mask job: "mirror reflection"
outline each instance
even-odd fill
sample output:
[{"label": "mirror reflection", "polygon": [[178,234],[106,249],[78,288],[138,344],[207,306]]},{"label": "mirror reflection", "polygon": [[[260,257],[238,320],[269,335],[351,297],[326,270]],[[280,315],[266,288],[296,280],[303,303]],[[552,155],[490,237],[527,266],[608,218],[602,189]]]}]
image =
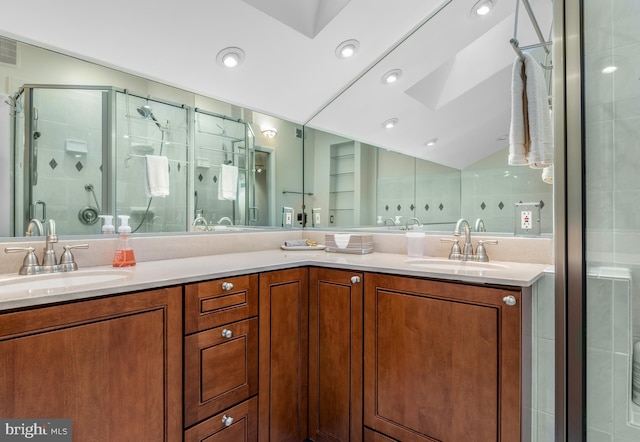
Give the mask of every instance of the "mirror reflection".
[{"label": "mirror reflection", "polygon": [[23,236],[30,219],[56,219],[58,234],[100,234],[103,216],[129,215],[133,232],[142,233],[233,230],[255,226],[278,226],[280,221],[275,209],[284,205],[302,207],[302,172],[278,175],[276,169],[302,163],[302,126],[293,123],[43,49],[18,42],[19,66],[0,65],[0,77],[7,86],[2,95],[2,182],[0,186],[0,236]]},{"label": "mirror reflection", "polygon": [[305,198],[306,214],[311,217],[306,226],[312,228],[335,228],[382,229],[386,231],[413,229],[419,228],[426,231],[452,231],[458,219],[465,216],[475,231],[515,234],[516,205],[524,202],[537,203],[540,207],[540,234],[552,234],[552,214],[553,200],[552,187],[541,181],[539,170],[505,165],[507,147],[460,170],[318,130],[305,127],[305,192],[310,193]]}]

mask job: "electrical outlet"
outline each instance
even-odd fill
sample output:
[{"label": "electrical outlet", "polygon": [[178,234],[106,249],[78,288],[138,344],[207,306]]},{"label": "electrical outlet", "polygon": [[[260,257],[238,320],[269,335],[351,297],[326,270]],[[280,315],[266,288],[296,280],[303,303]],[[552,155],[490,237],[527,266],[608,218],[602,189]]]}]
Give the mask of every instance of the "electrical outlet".
[{"label": "electrical outlet", "polygon": [[525,230],[530,230],[532,227],[532,212],[530,211],[521,211],[521,228]]}]

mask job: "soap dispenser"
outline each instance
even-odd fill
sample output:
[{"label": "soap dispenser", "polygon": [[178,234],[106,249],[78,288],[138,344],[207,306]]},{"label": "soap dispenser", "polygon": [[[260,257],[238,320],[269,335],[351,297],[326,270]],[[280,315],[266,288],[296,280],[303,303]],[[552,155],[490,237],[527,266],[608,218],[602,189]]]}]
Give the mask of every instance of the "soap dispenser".
[{"label": "soap dispenser", "polygon": [[131,232],[131,228],[128,224],[129,220],[129,216],[125,215],[118,215],[120,221],[120,225],[118,228],[119,237],[113,262],[113,267],[120,267],[135,266],[136,264],[134,252],[129,242],[130,242],[129,237]]},{"label": "soap dispenser", "polygon": [[102,228],[102,233],[105,234],[114,234],[115,232],[115,227],[113,224],[113,216],[111,215],[99,215],[99,218],[102,218],[104,221]]}]

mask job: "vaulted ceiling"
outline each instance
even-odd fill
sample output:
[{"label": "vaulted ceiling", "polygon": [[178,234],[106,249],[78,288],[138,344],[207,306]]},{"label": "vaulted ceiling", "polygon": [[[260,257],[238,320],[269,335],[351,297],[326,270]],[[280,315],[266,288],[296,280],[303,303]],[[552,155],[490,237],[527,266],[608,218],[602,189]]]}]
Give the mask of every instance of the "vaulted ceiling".
[{"label": "vaulted ceiling", "polygon": [[[509,130],[511,66],[516,55],[508,42],[514,35],[516,0],[493,0],[495,10],[482,18],[470,13],[477,0],[309,0],[186,0],[169,2],[117,0],[97,4],[83,0],[34,0],[9,2],[2,7],[1,35],[66,53],[284,119],[459,168],[463,167],[507,145],[499,138]],[[234,70],[222,67],[216,60],[217,53],[227,47],[240,47],[246,55],[242,64]],[[551,0],[529,0],[546,39],[551,26]],[[525,11],[520,7],[517,35],[521,45],[539,43]],[[356,55],[348,59],[340,59],[334,54],[339,43],[353,38],[360,42]],[[390,69],[402,69],[402,77],[393,85],[382,85],[381,76]],[[382,128],[382,121],[397,117],[398,125],[390,130]],[[426,148],[426,140],[438,138],[436,146]]]}]

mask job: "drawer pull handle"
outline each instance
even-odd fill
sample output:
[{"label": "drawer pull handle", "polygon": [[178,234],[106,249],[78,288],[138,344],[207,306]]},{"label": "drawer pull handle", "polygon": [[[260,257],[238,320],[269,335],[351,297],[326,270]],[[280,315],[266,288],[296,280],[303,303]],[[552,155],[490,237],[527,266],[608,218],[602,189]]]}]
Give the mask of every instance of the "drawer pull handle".
[{"label": "drawer pull handle", "polygon": [[231,338],[233,337],[233,333],[232,330],[227,329],[223,329],[222,332],[222,337],[227,338]]},{"label": "drawer pull handle", "polygon": [[360,277],[358,276],[352,276],[351,279],[351,283],[354,284],[359,283],[360,281]]},{"label": "drawer pull handle", "polygon": [[515,297],[512,295],[508,295],[510,296],[506,296],[503,298],[503,302],[508,306],[512,306],[516,305],[517,301]]},{"label": "drawer pull handle", "polygon": [[233,283],[229,282],[223,282],[222,285],[222,289],[226,291],[229,291],[233,289]]},{"label": "drawer pull handle", "polygon": [[234,420],[232,417],[229,417],[225,415],[222,418],[222,423],[227,427],[231,426]]}]

